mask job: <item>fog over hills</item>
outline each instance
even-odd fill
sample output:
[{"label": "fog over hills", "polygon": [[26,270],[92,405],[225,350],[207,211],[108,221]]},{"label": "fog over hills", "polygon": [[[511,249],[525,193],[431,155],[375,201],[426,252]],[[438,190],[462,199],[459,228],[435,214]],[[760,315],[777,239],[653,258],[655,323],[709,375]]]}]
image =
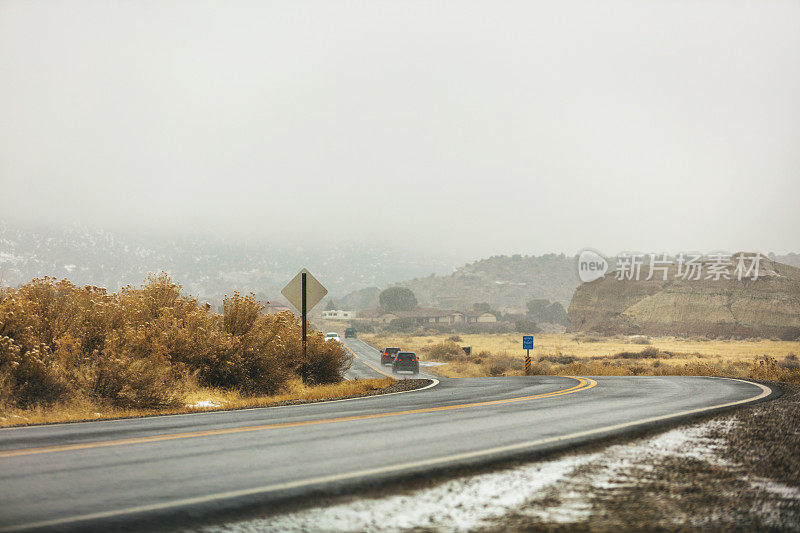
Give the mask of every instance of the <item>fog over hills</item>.
[{"label": "fog over hills", "polygon": [[[165,271],[184,288],[184,292],[215,305],[235,290],[255,293],[261,300],[282,301],[279,290],[303,267],[308,268],[329,290],[327,301],[333,300],[340,308],[362,309],[376,306],[378,290],[394,284],[402,284],[412,289],[422,305],[466,308],[477,302],[488,302],[495,308],[524,308],[527,300],[544,297],[568,306],[575,288],[579,285],[573,256],[561,254],[494,256],[464,264],[464,258],[411,252],[388,246],[331,242],[323,246],[295,247],[262,241],[237,241],[205,236],[174,237],[126,234],[93,229],[81,225],[31,227],[0,222],[0,285],[17,286],[37,277],[48,276],[67,279],[79,285],[98,285],[113,291],[129,284],[138,285],[151,273]],[[800,267],[800,254],[777,255],[769,254],[776,261]]]},{"label": "fog over hills", "polygon": [[220,238],[204,237],[156,237],[115,233],[74,225],[61,228],[50,227],[32,228],[0,222],[0,285],[17,286],[36,277],[49,276],[68,279],[79,285],[89,284],[116,290],[128,284],[138,285],[152,272],[166,271],[177,282],[183,285],[185,292],[205,301],[218,303],[224,295],[236,290],[256,293],[260,299],[280,299],[279,290],[303,267],[308,268],[328,289],[331,297],[369,286],[383,286],[405,279],[436,273],[442,274],[451,272],[457,262],[435,257],[415,256],[405,251],[368,245],[332,243],[314,247],[275,245],[268,242],[229,242]]}]

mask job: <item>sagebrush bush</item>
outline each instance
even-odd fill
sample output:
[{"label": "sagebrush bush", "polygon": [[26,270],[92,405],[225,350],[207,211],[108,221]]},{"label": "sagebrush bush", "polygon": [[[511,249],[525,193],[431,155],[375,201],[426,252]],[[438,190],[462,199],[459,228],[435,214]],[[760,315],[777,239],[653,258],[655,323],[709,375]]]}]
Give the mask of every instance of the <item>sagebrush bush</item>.
[{"label": "sagebrush bush", "polygon": [[[750,366],[747,377],[754,379],[776,380],[793,383],[800,383],[800,369],[784,364],[780,364],[775,358],[768,356],[758,357]],[[791,362],[793,358],[787,357],[785,359]]]},{"label": "sagebrush bush", "polygon": [[[302,361],[299,320],[290,312],[265,316],[262,306],[252,294],[245,296],[235,293],[224,301],[222,315],[212,313],[209,306],[201,306],[195,299],[181,295],[181,287],[162,274],[149,277],[140,288],[126,287],[116,294],[96,287],[78,287],[65,280],[37,279],[19,288],[0,291],[0,402],[19,407],[50,404],[88,398],[123,407],[160,408],[180,403],[188,382],[195,381],[202,385],[238,391],[247,395],[276,393],[291,378],[300,374]],[[308,346],[308,374],[311,383],[333,383],[341,380],[352,359],[338,343],[326,343],[321,333],[310,331]]]},{"label": "sagebrush bush", "polygon": [[568,355],[546,355],[538,358],[538,362],[550,362],[565,365],[573,363],[578,360],[576,357]]},{"label": "sagebrush bush", "polygon": [[643,349],[639,352],[622,352],[618,353],[615,357],[626,359],[653,359],[657,358],[661,355],[664,355],[655,347],[651,346]]},{"label": "sagebrush bush", "polygon": [[493,364],[490,368],[489,374],[492,376],[500,376],[504,374],[506,372],[507,368],[505,365],[501,364]]},{"label": "sagebrush bush", "polygon": [[795,353],[790,353],[785,356],[784,360],[779,364],[783,369],[791,371],[800,371],[800,361]]},{"label": "sagebrush bush", "polygon": [[447,340],[442,342],[431,345],[430,347],[426,349],[427,355],[431,358],[442,361],[449,361],[457,359],[462,359],[466,356],[463,350],[455,341]]}]

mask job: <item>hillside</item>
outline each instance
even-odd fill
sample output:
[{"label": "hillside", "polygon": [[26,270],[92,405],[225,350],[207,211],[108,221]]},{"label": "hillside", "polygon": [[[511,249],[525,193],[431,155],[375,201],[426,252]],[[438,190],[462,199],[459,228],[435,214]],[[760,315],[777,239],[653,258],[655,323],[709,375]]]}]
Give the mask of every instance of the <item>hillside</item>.
[{"label": "hillside", "polygon": [[399,284],[412,289],[421,305],[448,308],[467,308],[478,302],[488,302],[496,309],[510,308],[525,309],[526,302],[532,299],[541,298],[561,302],[566,308],[579,281],[576,274],[574,257],[561,254],[547,254],[540,256],[496,256],[465,265],[448,276],[431,276],[409,280]]},{"label": "hillside", "polygon": [[454,264],[443,259],[418,255],[361,244],[345,244],[333,243],[323,246],[285,246],[262,240],[249,242],[198,236],[156,236],[134,235],[95,230],[79,226],[30,228],[11,225],[0,220],[0,285],[16,287],[38,277],[68,278],[79,285],[96,285],[115,291],[128,284],[139,284],[151,273],[165,271],[182,282],[185,292],[204,301],[219,304],[224,295],[234,290],[255,292],[260,299],[281,299],[279,291],[302,267],[307,267],[328,289],[331,298],[368,286],[382,286],[411,277],[434,272],[444,273],[452,270]]},{"label": "hillside", "polygon": [[[577,275],[575,257],[562,254],[547,254],[539,256],[495,256],[464,265],[448,275],[431,275],[395,283],[409,288],[413,291],[422,306],[446,308],[470,308],[474,303],[487,302],[495,309],[517,309],[524,310],[528,301],[541,298],[559,302],[567,309],[580,282]],[[337,306],[346,309],[362,310],[376,307],[380,289],[374,286],[349,293],[346,297],[336,299]],[[800,254],[791,253],[779,256],[769,254],[770,259],[800,268]],[[608,258],[613,265],[613,258]]]},{"label": "hillside", "polygon": [[608,335],[629,334],[722,337],[760,337],[793,340],[800,337],[800,269],[764,258],[761,264],[761,275],[756,279],[684,280],[675,278],[672,270],[667,280],[635,281],[619,280],[611,274],[589,283],[581,284],[576,290],[568,311],[570,325],[567,331],[589,331]]}]

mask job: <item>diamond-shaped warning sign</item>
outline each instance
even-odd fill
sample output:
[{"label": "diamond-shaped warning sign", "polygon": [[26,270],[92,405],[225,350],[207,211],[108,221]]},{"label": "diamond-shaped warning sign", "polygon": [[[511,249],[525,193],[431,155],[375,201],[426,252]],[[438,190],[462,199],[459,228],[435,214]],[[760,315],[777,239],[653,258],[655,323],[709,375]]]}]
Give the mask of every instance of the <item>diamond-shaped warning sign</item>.
[{"label": "diamond-shaped warning sign", "polygon": [[308,270],[304,268],[281,290],[281,294],[298,310],[302,310],[302,275],[306,273],[306,307],[307,311],[312,309],[328,292],[325,288]]}]

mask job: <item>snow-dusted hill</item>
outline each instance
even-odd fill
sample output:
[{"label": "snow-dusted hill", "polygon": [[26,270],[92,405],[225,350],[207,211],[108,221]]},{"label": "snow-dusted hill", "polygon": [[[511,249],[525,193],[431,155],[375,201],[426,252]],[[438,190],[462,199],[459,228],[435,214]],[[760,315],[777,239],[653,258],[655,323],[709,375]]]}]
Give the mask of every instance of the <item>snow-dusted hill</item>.
[{"label": "snow-dusted hill", "polygon": [[75,226],[60,228],[28,228],[0,222],[0,285],[16,286],[37,277],[46,276],[68,279],[79,285],[89,284],[116,290],[127,284],[138,285],[152,272],[166,271],[177,282],[183,285],[184,292],[213,303],[219,302],[222,296],[235,290],[255,292],[262,299],[279,299],[279,291],[300,268],[307,267],[327,286],[331,295],[340,295],[366,286],[382,286],[412,277],[452,271],[453,265],[441,259],[410,255],[404,251],[380,249],[367,245],[340,245],[335,243],[320,247],[290,247],[261,242],[226,242],[220,239],[202,237],[180,238],[156,238],[118,234]]}]

